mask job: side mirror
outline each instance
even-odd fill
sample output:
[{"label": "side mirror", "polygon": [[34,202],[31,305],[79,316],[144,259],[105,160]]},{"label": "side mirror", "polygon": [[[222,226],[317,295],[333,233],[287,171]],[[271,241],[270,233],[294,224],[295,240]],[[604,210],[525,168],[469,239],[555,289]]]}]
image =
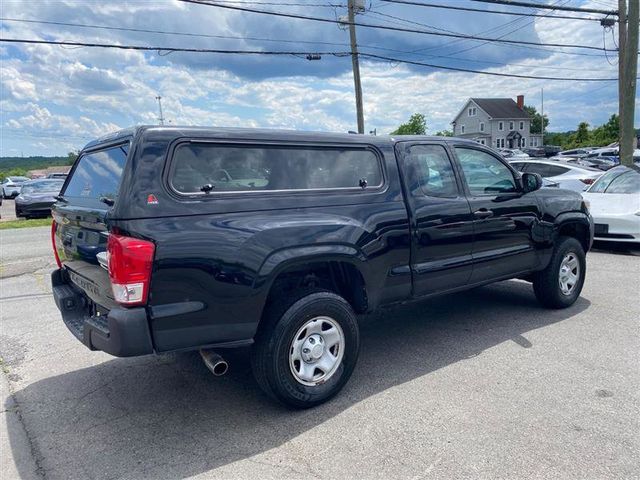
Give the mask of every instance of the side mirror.
[{"label": "side mirror", "polygon": [[522,174],[522,181],[523,189],[524,193],[527,193],[535,191],[541,188],[543,183],[542,178],[539,174],[535,173],[526,173],[526,172]]}]

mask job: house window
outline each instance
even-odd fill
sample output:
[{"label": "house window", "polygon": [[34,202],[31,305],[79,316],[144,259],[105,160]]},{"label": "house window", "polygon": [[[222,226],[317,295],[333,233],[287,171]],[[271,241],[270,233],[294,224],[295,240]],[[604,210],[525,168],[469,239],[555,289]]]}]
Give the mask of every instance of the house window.
[{"label": "house window", "polygon": [[519,123],[519,130],[524,130],[524,123],[525,122],[521,121]]},{"label": "house window", "polygon": [[480,122],[479,124],[479,128],[480,132],[484,132],[485,130],[485,126],[484,122]]},{"label": "house window", "polygon": [[464,134],[465,132],[465,125],[461,125],[461,134]]},{"label": "house window", "polygon": [[501,144],[501,148],[505,148],[505,140],[503,137],[501,140],[500,138]]},{"label": "house window", "polygon": [[482,145],[486,145],[485,139],[480,139],[479,138],[478,143]]},{"label": "house window", "polygon": [[512,121],[510,122],[509,123],[509,130],[512,131],[514,130],[514,122]]},{"label": "house window", "polygon": [[499,131],[503,131],[504,129],[504,124],[502,121],[498,123],[498,129]]},{"label": "house window", "polygon": [[468,115],[469,117],[474,116],[476,116],[477,112],[476,107],[470,107],[468,110]]},{"label": "house window", "polygon": [[522,137],[521,142],[521,147],[523,147],[523,148],[527,146],[526,143],[526,137]]}]

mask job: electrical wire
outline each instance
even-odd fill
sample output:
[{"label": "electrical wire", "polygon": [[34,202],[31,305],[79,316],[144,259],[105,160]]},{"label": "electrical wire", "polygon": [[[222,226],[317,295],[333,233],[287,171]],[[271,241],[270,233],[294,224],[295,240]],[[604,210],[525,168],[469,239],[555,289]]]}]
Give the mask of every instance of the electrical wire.
[{"label": "electrical wire", "polygon": [[507,74],[496,72],[479,71],[455,67],[445,66],[394,58],[372,54],[360,53],[359,56],[367,58],[388,61],[394,63],[401,64],[407,64],[417,66],[424,66],[439,69],[456,71],[470,73],[479,73],[494,76],[541,80],[567,81],[582,82],[599,82],[618,81],[618,78],[572,78],[562,77],[540,76],[529,75]]},{"label": "electrical wire", "polygon": [[[470,35],[436,32],[374,24],[355,22],[352,25],[365,28],[370,28],[409,33],[457,38],[473,39],[483,41],[512,44],[572,48],[577,48],[600,51],[604,51],[602,47],[583,45],[532,42],[520,40],[495,39]],[[321,17],[316,17],[291,13],[279,12],[227,5],[199,0],[179,0],[181,2],[247,12],[282,17],[314,21],[334,24],[351,25],[348,21],[343,22]]]},{"label": "electrical wire", "polygon": [[[217,54],[280,55],[296,56],[305,55],[328,55],[338,57],[350,57],[352,52],[311,52],[287,51],[241,50],[203,49],[153,46],[145,46],[114,44],[57,41],[28,39],[0,38],[0,42],[30,44],[62,45],[101,48],[112,48],[126,50],[132,50],[166,52],[211,53]],[[503,77],[534,79],[539,80],[549,80],[583,82],[600,82],[617,81],[617,78],[576,78],[510,74],[495,72],[491,72],[455,67],[427,63],[395,58],[367,53],[360,53],[359,56],[370,59],[417,66],[423,66],[438,69]]]},{"label": "electrical wire", "polygon": [[[73,27],[103,29],[108,30],[146,33],[181,36],[211,38],[222,39],[247,40],[280,43],[308,44],[313,45],[325,45],[345,47],[351,46],[347,43],[316,41],[311,41],[254,37],[230,36],[208,34],[204,34],[156,30],[137,28],[116,27],[91,24],[81,24],[30,19],[26,19],[4,18],[0,17],[0,21],[50,25]],[[419,57],[426,58],[434,58],[451,59],[451,55],[433,55],[417,53],[425,49],[412,50],[408,51],[372,45],[360,44],[359,47],[364,49],[384,51],[401,54],[415,54]],[[517,64],[486,60],[482,60],[460,57],[455,57],[454,60],[473,63],[492,65],[503,65],[515,67],[531,68],[531,65]],[[574,68],[550,66],[537,66],[536,68],[573,71],[584,71],[584,68]],[[81,47],[74,47],[62,46],[63,48],[72,49],[83,48]],[[455,40],[450,43],[462,42],[466,40]],[[502,27],[495,27],[489,30],[494,30]]]},{"label": "electrical wire", "polygon": [[482,3],[486,3],[510,6],[515,7],[521,7],[541,9],[548,9],[553,10],[586,13],[593,13],[607,15],[613,15],[617,16],[619,12],[616,10],[607,10],[588,8],[584,8],[564,6],[560,7],[542,3],[533,3],[514,0],[470,0],[472,1]]},{"label": "electrical wire", "polygon": [[487,10],[479,8],[437,4],[412,0],[378,0],[382,2],[392,4],[403,4],[429,8],[443,9],[475,12],[492,14],[516,16],[539,17],[545,16],[547,18],[579,20],[594,21],[600,21],[600,18],[588,17],[580,17],[564,15],[550,15],[523,13],[525,12],[505,11]]}]

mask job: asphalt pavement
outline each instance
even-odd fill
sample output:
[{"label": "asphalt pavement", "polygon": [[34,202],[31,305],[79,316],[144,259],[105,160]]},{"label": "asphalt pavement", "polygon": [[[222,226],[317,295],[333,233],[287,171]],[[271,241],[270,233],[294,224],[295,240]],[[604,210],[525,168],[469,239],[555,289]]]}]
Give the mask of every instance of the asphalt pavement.
[{"label": "asphalt pavement", "polygon": [[52,301],[48,276],[53,264],[47,228],[0,231],[0,297],[3,412],[0,427],[2,479],[25,478],[68,479],[287,478],[438,478],[573,479],[640,478],[640,352],[639,319],[640,257],[601,251],[589,253],[587,279],[581,299],[569,310],[551,311],[539,307],[527,282],[510,281],[390,310],[362,319],[362,347],[358,365],[347,387],[330,403],[308,411],[290,411],[271,402],[254,383],[244,351],[229,352],[230,374],[213,378],[194,353],[119,359],[88,350],[67,331]]}]

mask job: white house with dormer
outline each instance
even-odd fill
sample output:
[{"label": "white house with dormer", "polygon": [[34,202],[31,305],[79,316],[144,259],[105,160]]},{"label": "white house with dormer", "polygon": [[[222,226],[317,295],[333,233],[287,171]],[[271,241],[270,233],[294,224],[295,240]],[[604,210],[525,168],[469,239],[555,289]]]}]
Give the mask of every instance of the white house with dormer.
[{"label": "white house with dormer", "polygon": [[495,148],[521,148],[542,146],[542,134],[530,134],[531,120],[529,115],[524,109],[524,95],[519,95],[516,102],[510,98],[469,98],[452,123],[454,136],[471,139],[481,144],[491,146]]}]

